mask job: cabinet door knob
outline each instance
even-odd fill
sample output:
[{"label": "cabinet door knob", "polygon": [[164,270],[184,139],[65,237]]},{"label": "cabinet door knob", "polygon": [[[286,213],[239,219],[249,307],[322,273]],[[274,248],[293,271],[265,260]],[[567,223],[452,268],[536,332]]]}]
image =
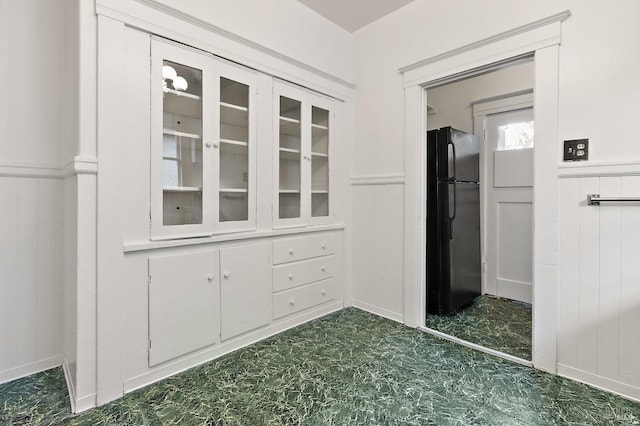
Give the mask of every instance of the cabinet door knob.
[{"label": "cabinet door knob", "polygon": [[321,293],[323,297],[324,296],[326,295],[326,290],[323,289]]},{"label": "cabinet door knob", "polygon": [[214,276],[213,274],[209,274],[207,277],[208,281],[212,282],[214,280]]},{"label": "cabinet door knob", "polygon": [[208,149],[209,148],[212,146],[212,143],[210,142],[206,142],[205,145]]},{"label": "cabinet door knob", "polygon": [[322,266],[321,269],[322,272],[325,272],[326,271],[326,267],[324,266]]},{"label": "cabinet door knob", "polygon": [[227,270],[227,272],[224,272],[223,277],[226,279],[230,278],[230,274]]},{"label": "cabinet door knob", "polygon": [[322,243],[324,244],[321,244],[321,249],[325,250],[326,248],[326,244]]},{"label": "cabinet door knob", "polygon": [[219,143],[215,142],[214,144],[213,142],[213,147],[216,148],[220,147],[219,146]]},{"label": "cabinet door knob", "polygon": [[288,275],[289,280],[293,280],[294,278],[294,274],[292,273]]},{"label": "cabinet door knob", "polygon": [[292,255],[296,252],[295,251],[294,249],[290,249],[289,252],[290,255]]},{"label": "cabinet door knob", "polygon": [[292,307],[295,303],[295,300],[294,299],[290,299],[289,302],[289,303]]}]

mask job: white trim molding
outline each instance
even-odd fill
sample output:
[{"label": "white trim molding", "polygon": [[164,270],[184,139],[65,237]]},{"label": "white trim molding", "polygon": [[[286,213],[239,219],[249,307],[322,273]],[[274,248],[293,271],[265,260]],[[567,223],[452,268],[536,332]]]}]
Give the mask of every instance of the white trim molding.
[{"label": "white trim molding", "polygon": [[377,175],[355,176],[351,176],[351,185],[354,186],[377,185],[390,185],[405,184],[405,176],[402,174],[388,174],[386,175]]},{"label": "white trim molding", "polygon": [[640,402],[640,388],[636,387],[614,380],[591,373],[562,364],[558,364],[558,375],[573,380],[583,383],[604,391],[613,393],[634,401]]},{"label": "white trim molding", "polygon": [[558,174],[559,178],[601,177],[608,176],[635,176],[640,175],[640,161],[618,162],[586,162],[563,163],[558,166]]},{"label": "white trim molding", "polygon": [[2,163],[0,166],[0,177],[38,178],[42,178],[57,179],[61,178],[61,172],[59,167],[53,165],[41,164],[19,163]]},{"label": "white trim molding", "polygon": [[0,384],[47,370],[58,367],[62,364],[62,356],[58,355],[27,364],[0,372]]},{"label": "white trim molding", "polygon": [[62,169],[61,174],[64,177],[83,174],[96,175],[98,171],[98,162],[96,158],[92,157],[86,157],[76,156],[73,161],[69,163]]},{"label": "white trim molding", "polygon": [[[399,71],[404,75],[405,87],[421,84],[469,71],[477,68],[523,56],[542,48],[560,44],[561,39],[560,24],[570,17],[570,11],[566,10],[558,13],[495,35],[425,59],[400,68]],[[464,56],[469,63],[461,63],[458,59]]]}]

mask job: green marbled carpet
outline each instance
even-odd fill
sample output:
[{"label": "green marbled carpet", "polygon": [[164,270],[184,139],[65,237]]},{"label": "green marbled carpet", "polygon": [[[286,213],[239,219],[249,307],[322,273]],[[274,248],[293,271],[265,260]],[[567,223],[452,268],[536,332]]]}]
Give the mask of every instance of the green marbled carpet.
[{"label": "green marbled carpet", "polygon": [[117,401],[77,416],[70,414],[63,376],[58,368],[0,386],[0,425],[42,424],[115,425],[261,425],[265,424],[308,425],[619,425],[640,424],[640,405],[578,383],[547,374],[469,349],[356,309],[348,309],[301,326],[130,394]]},{"label": "green marbled carpet", "polygon": [[426,326],[433,329],[488,348],[493,349],[527,360],[531,360],[532,342],[532,305],[516,301],[484,295],[475,299],[472,305],[453,316],[447,316],[427,315]]}]

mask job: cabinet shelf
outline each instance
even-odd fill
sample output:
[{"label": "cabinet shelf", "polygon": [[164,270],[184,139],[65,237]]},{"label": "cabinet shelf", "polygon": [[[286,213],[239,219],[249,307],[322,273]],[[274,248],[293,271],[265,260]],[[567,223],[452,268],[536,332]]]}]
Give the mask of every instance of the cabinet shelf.
[{"label": "cabinet shelf", "polygon": [[283,116],[280,116],[280,120],[283,121],[290,123],[299,124],[302,122],[298,119],[295,119]]},{"label": "cabinet shelf", "polygon": [[287,148],[279,148],[280,154],[280,159],[285,160],[300,160],[300,150],[293,149]]},{"label": "cabinet shelf", "polygon": [[180,186],[164,186],[163,189],[164,192],[202,192],[202,187]]},{"label": "cabinet shelf", "polygon": [[247,193],[247,188],[243,188],[225,187],[221,187],[219,191],[221,193]]},{"label": "cabinet shelf", "polygon": [[184,137],[195,139],[202,139],[201,135],[192,133],[178,131],[170,129],[164,128],[163,130],[163,134],[167,135],[171,135],[175,136]]},{"label": "cabinet shelf", "polygon": [[325,189],[323,190],[317,189],[311,190],[312,194],[328,194],[329,192],[329,191]]},{"label": "cabinet shelf", "polygon": [[234,110],[246,112],[248,111],[248,107],[246,107],[229,103],[224,102],[220,102],[220,106],[226,108],[232,109]]},{"label": "cabinet shelf", "polygon": [[174,95],[178,97],[186,98],[196,100],[201,100],[202,98],[201,96],[181,91],[173,90],[175,89],[164,88],[163,91],[165,94],[169,94]]},{"label": "cabinet shelf", "polygon": [[278,192],[281,194],[299,194],[300,192],[300,190],[298,189],[280,189]]},{"label": "cabinet shelf", "polygon": [[315,129],[326,130],[330,129],[328,127],[328,126],[321,125],[317,124],[311,124],[311,127]]},{"label": "cabinet shelf", "polygon": [[312,156],[317,157],[328,158],[328,154],[324,153],[316,152],[312,152]]}]

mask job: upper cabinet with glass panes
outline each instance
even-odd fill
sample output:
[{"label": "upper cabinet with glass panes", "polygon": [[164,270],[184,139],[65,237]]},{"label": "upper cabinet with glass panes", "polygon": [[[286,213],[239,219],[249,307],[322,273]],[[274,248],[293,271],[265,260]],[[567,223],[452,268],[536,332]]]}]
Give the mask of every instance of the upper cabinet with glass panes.
[{"label": "upper cabinet with glass panes", "polygon": [[274,89],[274,110],[278,112],[274,125],[275,131],[274,174],[275,179],[274,226],[298,226],[328,222],[331,215],[331,187],[330,170],[333,139],[333,101],[297,87],[282,83],[276,83]]},{"label": "upper cabinet with glass panes", "polygon": [[170,238],[207,235],[222,231],[255,229],[255,111],[255,73],[191,49],[154,39],[152,43],[152,82],[151,201],[151,238]]}]

